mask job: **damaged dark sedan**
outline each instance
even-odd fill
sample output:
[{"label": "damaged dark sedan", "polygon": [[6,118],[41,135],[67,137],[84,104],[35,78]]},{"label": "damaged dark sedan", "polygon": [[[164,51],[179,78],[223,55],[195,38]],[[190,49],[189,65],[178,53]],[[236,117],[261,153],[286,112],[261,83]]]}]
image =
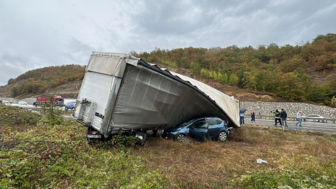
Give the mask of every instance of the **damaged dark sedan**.
[{"label": "damaged dark sedan", "polygon": [[232,132],[232,127],[227,127],[227,123],[221,119],[220,118],[212,117],[209,117],[205,118],[200,118],[191,120],[180,125],[176,127],[171,128],[163,132],[162,137],[167,138],[171,138],[175,140],[181,140],[188,136],[197,140],[202,141],[212,139],[217,139],[221,141],[225,141],[228,140],[229,136]]}]

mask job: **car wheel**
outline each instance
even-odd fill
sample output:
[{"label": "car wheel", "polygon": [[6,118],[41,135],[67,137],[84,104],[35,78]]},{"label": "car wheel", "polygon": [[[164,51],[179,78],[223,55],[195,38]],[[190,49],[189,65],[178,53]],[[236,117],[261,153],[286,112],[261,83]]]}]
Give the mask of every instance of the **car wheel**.
[{"label": "car wheel", "polygon": [[179,134],[176,136],[176,140],[180,141],[184,139],[185,135],[183,134]]},{"label": "car wheel", "polygon": [[228,135],[225,131],[221,131],[223,132],[220,132],[219,137],[218,136],[219,140],[223,141],[227,141],[228,137]]}]

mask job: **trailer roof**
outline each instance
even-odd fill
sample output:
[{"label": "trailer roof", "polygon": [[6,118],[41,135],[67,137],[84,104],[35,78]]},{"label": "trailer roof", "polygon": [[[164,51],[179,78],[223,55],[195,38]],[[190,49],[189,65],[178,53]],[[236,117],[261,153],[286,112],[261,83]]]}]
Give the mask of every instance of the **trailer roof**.
[{"label": "trailer roof", "polygon": [[113,53],[97,52],[93,52],[90,59],[89,64],[87,68],[88,71],[96,72],[109,75],[112,75],[116,77],[122,78],[126,67],[126,63],[135,66],[141,65],[155,70],[169,76],[194,88],[205,96],[213,103],[222,110],[225,115],[227,115],[228,119],[232,122],[233,126],[240,127],[239,114],[239,101],[233,97],[229,96],[214,88],[201,82],[183,75],[170,71],[165,68],[161,68],[154,64],[148,63],[141,59],[127,54],[121,53]]}]

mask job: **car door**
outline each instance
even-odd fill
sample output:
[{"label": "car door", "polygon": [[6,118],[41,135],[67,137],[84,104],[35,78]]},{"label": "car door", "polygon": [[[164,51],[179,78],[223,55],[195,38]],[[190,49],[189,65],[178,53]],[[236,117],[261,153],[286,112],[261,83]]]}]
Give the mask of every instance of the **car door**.
[{"label": "car door", "polygon": [[194,122],[190,127],[190,128],[189,132],[190,136],[194,138],[202,141],[208,138],[208,124],[205,119]]},{"label": "car door", "polygon": [[207,121],[209,125],[208,128],[208,133],[211,138],[213,138],[217,136],[219,134],[221,127],[223,127],[221,123],[223,122],[219,120],[214,118],[208,118]]},{"label": "car door", "polygon": [[307,121],[314,121],[313,117],[314,119],[314,115],[308,115],[307,118],[308,118]]}]

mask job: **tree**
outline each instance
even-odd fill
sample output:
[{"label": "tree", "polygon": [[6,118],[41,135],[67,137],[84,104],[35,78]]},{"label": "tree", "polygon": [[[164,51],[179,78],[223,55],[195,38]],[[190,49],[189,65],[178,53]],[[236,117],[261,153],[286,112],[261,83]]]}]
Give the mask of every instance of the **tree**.
[{"label": "tree", "polygon": [[[267,46],[261,44],[256,48],[249,46],[240,48],[236,45],[225,48],[218,47],[210,48],[195,48],[191,47],[168,50],[161,50],[157,48],[153,51],[149,53],[145,52],[137,54],[139,57],[145,59],[150,62],[159,61],[170,66],[177,67],[189,68],[193,74],[200,74],[204,77],[213,79],[217,81],[231,84],[240,87],[258,91],[273,92],[287,99],[301,101],[310,100],[321,103],[325,103],[331,99],[331,95],[336,95],[336,81],[330,81],[328,85],[321,86],[319,85],[314,85],[312,78],[304,71],[313,67],[317,72],[331,72],[336,66],[336,34],[327,34],[316,37],[313,42],[301,43],[294,46],[290,45],[279,46],[273,42]],[[322,101],[321,97],[317,96],[319,91],[323,91],[321,95],[326,100]]]},{"label": "tree", "polygon": [[8,81],[8,85],[9,85],[15,82],[16,81],[12,78],[11,77]]},{"label": "tree", "polygon": [[241,69],[238,74],[238,87],[243,88],[245,87],[244,78],[244,69]]},{"label": "tree", "polygon": [[282,72],[286,73],[295,71],[298,67],[299,68],[303,66],[303,60],[300,56],[296,55],[297,56],[292,56],[294,57],[288,60],[283,61],[281,64],[281,68]]}]

